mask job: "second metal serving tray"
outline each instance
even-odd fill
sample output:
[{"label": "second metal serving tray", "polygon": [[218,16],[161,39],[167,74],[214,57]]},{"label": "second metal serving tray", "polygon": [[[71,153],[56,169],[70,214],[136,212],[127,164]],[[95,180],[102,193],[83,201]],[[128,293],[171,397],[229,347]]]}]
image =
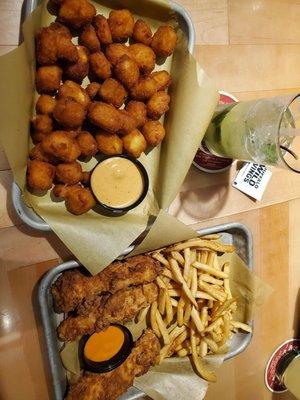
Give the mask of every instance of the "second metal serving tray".
[{"label": "second metal serving tray", "polygon": [[[56,330],[58,325],[63,318],[63,314],[56,314],[53,309],[53,302],[50,289],[53,282],[59,277],[62,272],[67,270],[82,267],[77,261],[69,261],[55,267],[44,276],[40,283],[38,293],[38,298],[49,362],[53,387],[53,398],[56,400],[63,400],[67,385],[66,374],[60,358],[60,349],[62,345],[57,338]],[[252,235],[248,228],[244,225],[239,223],[230,223],[199,230],[197,231],[201,235],[205,235],[215,233],[222,233],[222,242],[235,245],[238,254],[245,262],[251,271],[253,268],[253,254]],[[231,343],[230,350],[225,356],[225,360],[232,358],[244,351],[251,341],[252,333],[237,333],[234,337]],[[134,400],[144,398],[144,393],[133,387],[132,386],[119,400]]]}]

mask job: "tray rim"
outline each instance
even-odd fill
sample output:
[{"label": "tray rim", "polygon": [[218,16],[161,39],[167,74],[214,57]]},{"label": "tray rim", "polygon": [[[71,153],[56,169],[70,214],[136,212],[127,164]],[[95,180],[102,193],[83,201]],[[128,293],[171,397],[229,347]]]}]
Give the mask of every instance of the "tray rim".
[{"label": "tray rim", "polygon": [[[77,268],[83,265],[74,259],[60,264],[50,270],[44,275],[39,284],[38,291],[38,301],[40,313],[42,321],[43,331],[47,349],[48,360],[50,368],[52,383],[54,394],[56,400],[62,400],[61,395],[61,389],[58,371],[56,363],[61,363],[57,349],[56,351],[57,336],[51,325],[51,317],[48,308],[48,290],[55,277],[62,272],[68,269]],[[246,261],[248,268],[253,272],[253,240],[252,233],[246,225],[239,222],[228,222],[230,223],[221,224],[206,228],[198,229],[195,231],[201,236],[213,233],[223,232],[225,233],[232,230],[238,230],[243,232],[247,242],[246,247],[247,251],[246,256],[247,260]],[[245,334],[242,344],[237,348],[226,354],[224,361],[231,359],[241,353],[247,348],[251,341],[253,336],[253,332]],[[129,400],[139,399],[143,397],[144,393],[135,389]],[[122,254],[125,256],[128,255],[128,251]],[[252,330],[255,324],[251,321]]]}]

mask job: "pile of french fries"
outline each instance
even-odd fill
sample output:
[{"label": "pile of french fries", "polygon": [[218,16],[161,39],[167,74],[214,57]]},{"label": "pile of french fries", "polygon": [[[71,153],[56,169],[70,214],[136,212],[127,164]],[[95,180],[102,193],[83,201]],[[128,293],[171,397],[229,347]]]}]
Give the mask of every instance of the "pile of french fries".
[{"label": "pile of french fries", "polygon": [[234,246],[220,243],[220,235],[212,234],[173,245],[153,252],[151,256],[162,263],[164,267],[162,275],[156,279],[159,290],[158,300],[147,309],[142,310],[138,320],[145,319],[149,313],[149,324],[157,336],[162,340],[163,344],[159,358],[159,364],[166,358],[172,356],[183,357],[191,355],[194,366],[201,377],[206,380],[213,382],[217,380],[214,372],[208,369],[203,357],[209,354],[222,354],[228,352],[228,341],[234,332],[240,329],[251,333],[251,327],[243,323],[233,320],[233,315],[238,306],[237,301],[232,296],[229,284],[229,262],[220,265],[217,254],[236,251]]}]

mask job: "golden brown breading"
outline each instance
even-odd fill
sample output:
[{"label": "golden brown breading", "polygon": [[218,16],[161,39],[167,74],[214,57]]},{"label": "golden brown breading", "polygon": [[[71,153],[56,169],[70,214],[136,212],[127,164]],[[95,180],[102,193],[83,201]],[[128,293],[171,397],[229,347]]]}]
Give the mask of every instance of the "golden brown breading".
[{"label": "golden brown breading", "polygon": [[108,23],[107,19],[102,15],[96,15],[94,18],[92,23],[95,28],[96,32],[101,44],[105,46],[109,45],[113,42],[112,37]]},{"label": "golden brown breading", "polygon": [[58,164],[56,168],[56,173],[55,175],[57,180],[62,183],[70,185],[74,185],[81,181],[82,177],[82,168],[79,162],[75,161],[74,162],[68,163]]},{"label": "golden brown breading", "polygon": [[150,75],[138,79],[140,80],[131,88],[130,92],[133,99],[142,101],[148,99],[156,93],[157,89],[157,84],[154,78]]},{"label": "golden brown breading", "polygon": [[160,91],[164,90],[171,85],[171,77],[169,73],[167,71],[163,70],[161,71],[153,72],[151,75],[155,80],[157,84],[157,90]]},{"label": "golden brown breading", "polygon": [[57,184],[53,187],[52,191],[55,197],[57,197],[59,199],[64,199],[66,196],[67,192],[69,188],[69,186],[61,184]]},{"label": "golden brown breading", "polygon": [[151,120],[146,122],[146,123],[143,127],[142,132],[148,144],[152,146],[157,146],[164,138],[165,134],[165,130],[162,124],[158,121],[153,121]]},{"label": "golden brown breading", "polygon": [[109,15],[108,22],[112,37],[114,42],[120,42],[125,41],[132,36],[134,24],[134,19],[130,11],[126,9],[121,9],[119,10],[112,10]]},{"label": "golden brown breading", "polygon": [[145,45],[141,43],[137,43],[129,46],[129,56],[133,58],[138,65],[141,72],[145,74],[148,74],[152,72],[155,66],[156,57],[155,54],[151,48],[151,47]]},{"label": "golden brown breading", "polygon": [[62,76],[62,69],[56,65],[53,65],[49,66],[43,66],[39,68],[38,69],[36,75],[36,89],[38,93],[43,94],[54,94],[58,89],[59,88]]},{"label": "golden brown breading", "polygon": [[39,96],[39,97],[36,104],[36,110],[37,114],[48,114],[48,115],[52,114],[54,108],[56,104],[56,99],[50,96],[50,95],[43,94]]},{"label": "golden brown breading", "polygon": [[81,155],[84,156],[93,156],[98,152],[98,148],[97,143],[95,139],[89,132],[85,131],[81,131],[77,137],[76,140],[78,144],[81,151]]},{"label": "golden brown breading", "polygon": [[34,160],[43,161],[47,163],[53,164],[57,164],[59,161],[54,157],[48,154],[43,151],[41,143],[38,143],[30,150],[29,155],[30,159]]},{"label": "golden brown breading", "polygon": [[147,147],[147,143],[144,137],[141,132],[137,129],[136,129],[122,137],[123,143],[124,148],[126,152],[136,158],[140,157],[141,154],[145,151]]},{"label": "golden brown breading", "polygon": [[112,67],[110,63],[103,53],[100,51],[95,53],[91,54],[90,59],[90,69],[93,74],[96,78],[100,80],[104,80],[111,77],[112,73],[111,74],[111,69]]},{"label": "golden brown breading", "polygon": [[127,93],[123,85],[116,80],[112,78],[109,78],[104,81],[99,90],[99,95],[102,100],[108,103],[113,105],[117,108],[121,107],[125,101],[127,96]]},{"label": "golden brown breading", "polygon": [[144,44],[144,45],[148,46],[151,44],[152,38],[152,32],[150,27],[144,20],[140,19],[139,19],[134,23],[133,33],[132,37],[135,42]]},{"label": "golden brown breading", "polygon": [[125,109],[121,109],[123,110],[119,110],[120,123],[120,127],[118,131],[118,133],[124,135],[132,131],[137,128],[138,123],[136,117],[134,116]]},{"label": "golden brown breading", "polygon": [[86,115],[85,109],[82,104],[77,101],[73,98],[69,97],[63,97],[58,100],[53,111],[53,116],[56,121],[62,126],[66,128],[70,128],[72,129],[81,126],[85,118],[85,113]]},{"label": "golden brown breading", "polygon": [[177,35],[173,27],[171,26],[160,26],[154,34],[152,39],[151,46],[157,56],[166,57],[170,56],[173,52],[175,48],[177,40]]},{"label": "golden brown breading", "polygon": [[88,117],[91,123],[101,128],[110,133],[114,133],[120,130],[121,124],[119,111],[113,105],[100,102],[93,102],[90,106],[88,112]]},{"label": "golden brown breading", "polygon": [[106,155],[115,155],[122,154],[123,150],[123,143],[122,141],[117,134],[110,134],[106,132],[101,131],[97,134],[96,134],[95,138],[97,142],[98,148],[100,152]]},{"label": "golden brown breading", "polygon": [[93,296],[85,300],[76,310],[77,316],[70,316],[61,322],[58,328],[58,336],[61,341],[74,341],[79,335],[90,334],[101,331],[111,324],[123,324],[133,319],[140,310],[151,304],[157,299],[158,293],[158,289],[156,284],[152,282],[146,284],[128,288],[111,295],[97,296]]},{"label": "golden brown breading", "polygon": [[81,127],[79,127],[75,129],[69,129],[65,128],[64,132],[66,132],[70,137],[75,138],[78,136],[81,131]]},{"label": "golden brown breading", "polygon": [[149,119],[158,120],[163,114],[169,110],[170,97],[167,93],[163,91],[160,91],[156,93],[148,100],[147,105],[147,112]]},{"label": "golden brown breading", "polygon": [[69,186],[66,195],[65,200],[67,210],[73,214],[78,215],[84,214],[94,207],[95,207],[96,203],[95,199],[90,189],[82,187],[79,184],[74,186]]},{"label": "golden brown breading", "polygon": [[88,186],[90,185],[91,171],[85,171],[84,170],[83,175],[81,182],[84,186]]},{"label": "golden brown breading", "polygon": [[39,114],[41,115],[35,115],[31,120],[33,131],[34,134],[39,133],[43,134],[42,135],[50,133],[53,129],[53,122],[49,115],[43,114]]},{"label": "golden brown breading", "polygon": [[126,109],[130,114],[134,116],[137,121],[137,128],[140,128],[146,123],[147,119],[147,110],[146,105],[142,102],[132,100],[126,105]]},{"label": "golden brown breading", "polygon": [[92,24],[89,24],[85,25],[82,32],[80,33],[79,38],[79,43],[84,46],[92,53],[100,51],[101,47],[100,42],[96,33],[95,29]]},{"label": "golden brown breading", "polygon": [[55,282],[52,286],[51,290],[57,309],[65,313],[74,310],[85,298],[104,293],[115,293],[119,290],[123,290],[131,286],[136,286],[146,283],[153,282],[162,271],[162,265],[150,256],[146,255],[139,255],[120,261],[115,261],[108,266],[99,273],[93,276],[81,273],[78,269],[64,272]]},{"label": "golden brown breading", "polygon": [[59,88],[58,93],[58,98],[61,99],[69,97],[75,100],[79,103],[85,108],[83,109],[87,109],[91,101],[89,96],[84,88],[83,88],[78,84],[77,83],[70,80],[66,80]]},{"label": "golden brown breading", "polygon": [[67,132],[63,131],[56,131],[49,134],[42,142],[42,148],[44,152],[52,156],[56,157],[62,161],[67,162],[72,162],[76,160],[80,155],[80,149],[77,143]]},{"label": "golden brown breading", "polygon": [[106,56],[107,58],[114,67],[123,55],[129,55],[129,46],[124,45],[126,44],[118,43],[114,43],[107,46],[106,51]]},{"label": "golden brown breading", "polygon": [[51,188],[53,183],[53,180],[55,172],[55,167],[48,163],[41,161],[37,160],[33,160],[28,163],[27,174],[27,183],[30,188],[38,190],[47,190]]},{"label": "golden brown breading", "polygon": [[127,389],[133,385],[134,378],[145,374],[155,363],[160,351],[160,344],[158,339],[151,329],[147,329],[137,341],[131,353],[125,361],[125,362],[111,372],[100,374],[85,372],[79,380],[71,386],[67,395],[66,400],[115,400],[124,393]]},{"label": "golden brown breading", "polygon": [[89,83],[85,90],[91,99],[94,99],[98,93],[99,90],[101,86],[101,84],[97,82],[93,82]]},{"label": "golden brown breading", "polygon": [[96,14],[96,9],[91,3],[86,0],[64,0],[59,10],[58,17],[59,21],[64,23],[74,29],[79,29],[85,25],[91,22],[93,18]]},{"label": "golden brown breading", "polygon": [[122,55],[124,56],[120,57],[115,66],[114,71],[116,78],[121,82],[128,88],[132,87],[135,83],[136,84],[140,77],[139,68],[137,64],[133,59],[126,55]]},{"label": "golden brown breading", "polygon": [[86,47],[82,46],[77,46],[78,57],[78,61],[75,63],[66,67],[64,70],[64,75],[65,77],[78,83],[82,83],[83,79],[88,75],[89,71],[89,53]]}]

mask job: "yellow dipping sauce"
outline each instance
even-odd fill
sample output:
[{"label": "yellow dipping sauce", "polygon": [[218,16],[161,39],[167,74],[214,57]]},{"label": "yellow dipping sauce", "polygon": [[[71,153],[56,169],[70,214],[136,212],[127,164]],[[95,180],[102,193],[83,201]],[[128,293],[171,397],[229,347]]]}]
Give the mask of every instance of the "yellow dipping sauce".
[{"label": "yellow dipping sauce", "polygon": [[92,334],[89,338],[85,344],[84,351],[84,357],[89,360],[95,362],[101,362],[109,360],[119,352],[124,342],[124,335],[123,331],[119,328],[115,326],[110,326],[104,331],[97,333]]},{"label": "yellow dipping sauce", "polygon": [[116,156],[107,159],[99,163],[92,172],[91,179],[91,187],[95,196],[101,203],[114,208],[122,208],[127,207],[135,203],[141,197],[144,187],[144,181],[143,176],[140,170],[133,162],[128,159]]}]

